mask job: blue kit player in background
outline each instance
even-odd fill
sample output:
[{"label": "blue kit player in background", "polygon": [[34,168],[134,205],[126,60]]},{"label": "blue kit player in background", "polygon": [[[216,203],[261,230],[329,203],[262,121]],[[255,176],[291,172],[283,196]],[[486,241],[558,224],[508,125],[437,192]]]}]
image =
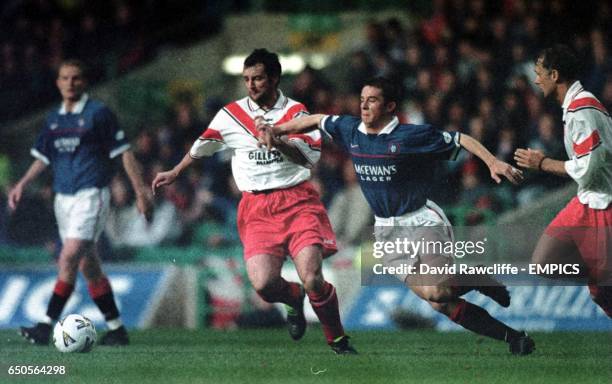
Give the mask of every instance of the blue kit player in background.
[{"label": "blue kit player in background", "polygon": [[[395,114],[399,93],[394,84],[383,78],[375,78],[365,83],[361,93],[361,117],[316,115],[306,116],[274,126],[257,119],[257,126],[260,133],[260,142],[270,148],[280,135],[304,132],[318,127],[351,155],[355,170],[363,192],[376,217],[376,241],[392,241],[400,236],[416,241],[424,237],[428,240],[453,241],[451,224],[438,206],[428,199],[428,189],[435,182],[432,162],[453,159],[462,147],[481,159],[487,164],[492,178],[499,184],[501,175],[516,184],[522,180],[522,172],[497,159],[478,141],[467,135],[456,132],[439,131],[428,125],[400,124]],[[486,310],[459,297],[474,289],[490,297],[506,308],[510,305],[510,297],[506,288],[489,276],[479,276],[478,280],[469,281],[470,277],[464,275],[450,276],[433,281],[423,276],[408,274],[401,274],[396,276],[437,311],[447,316],[456,323],[476,333],[508,342],[512,354],[525,355],[534,351],[534,342],[525,332],[514,330],[491,316]],[[391,266],[410,263],[415,266],[422,264],[441,266],[452,262],[452,256],[420,253],[414,258],[407,258],[403,255],[391,255],[383,260]]]},{"label": "blue kit player in background", "polygon": [[99,341],[104,345],[125,345],[129,343],[128,334],[121,321],[120,316],[109,281],[102,270],[96,244],[102,232],[109,211],[110,195],[108,186],[112,177],[113,159],[121,155],[123,165],[136,193],[138,209],[148,220],[152,213],[152,196],[142,178],[141,169],[132,152],[124,132],[119,127],[115,115],[102,103],[89,98],[85,92],[87,84],[84,64],[76,60],[67,60],[60,65],[56,84],[63,100],[61,107],[51,112],[46,118],[43,129],[31,151],[34,161],[25,174],[9,192],[9,208],[14,211],[22,197],[25,187],[50,165],[53,171],[55,196],[54,209],[62,244],[58,262],[58,276],[44,319],[33,327],[21,327],[21,335],[32,343],[44,345],[49,343],[51,328],[59,318],[74,288],[78,270],[82,272],[87,282],[90,295],[104,316],[109,330]]}]

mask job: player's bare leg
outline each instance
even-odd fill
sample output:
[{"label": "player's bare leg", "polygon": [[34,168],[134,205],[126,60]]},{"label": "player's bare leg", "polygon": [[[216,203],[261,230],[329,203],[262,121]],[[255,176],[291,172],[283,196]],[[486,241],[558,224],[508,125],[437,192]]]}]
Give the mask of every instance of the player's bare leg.
[{"label": "player's bare leg", "polygon": [[284,258],[271,255],[261,254],[252,256],[246,261],[247,273],[250,281],[253,287],[259,296],[267,302],[273,303],[280,302],[291,306],[295,306],[299,300],[301,288],[299,284],[292,282],[288,282],[280,276]]},{"label": "player's bare leg", "polygon": [[125,345],[129,344],[129,338],[126,329],[121,321],[119,311],[116,304],[113,291],[107,276],[102,272],[101,263],[95,245],[91,250],[82,257],[79,262],[79,268],[87,282],[89,294],[104,316],[109,331],[101,338],[99,344],[104,345]]},{"label": "player's bare leg", "polygon": [[[582,278],[582,283],[589,275],[589,271],[577,248],[574,243],[563,241],[544,233],[540,238],[532,255],[532,263],[541,265],[550,264],[578,264],[581,274],[574,277],[576,278]],[[606,284],[600,285],[593,281],[589,281],[589,290],[591,297],[595,303],[599,305],[610,318],[612,318],[612,287]],[[548,275],[542,274],[542,276],[549,277],[555,277]],[[594,238],[590,241],[596,241]]]},{"label": "player's bare leg", "polygon": [[[246,262],[248,276],[254,289],[261,298],[267,302],[271,303],[278,302],[284,303],[288,309],[288,327],[290,335],[294,340],[298,340],[304,335],[306,323],[303,314],[304,290],[300,284],[286,281],[281,275],[281,271],[283,263],[283,257],[261,254],[250,257]],[[301,318],[294,321],[294,317],[292,311],[302,313]]]},{"label": "player's bare leg", "polygon": [[328,344],[331,346],[333,351],[338,354],[355,354],[356,352],[350,345],[346,336],[340,319],[338,302],[335,287],[324,279],[322,271],[322,259],[321,248],[315,245],[303,247],[294,258],[296,269],[308,296],[312,307],[320,321]]},{"label": "player's bare leg", "polygon": [[[531,262],[534,264],[544,265],[549,264],[581,264],[581,270],[586,272],[586,268],[584,268],[584,263],[577,248],[574,243],[560,240],[545,233],[544,232],[538,241],[533,253]],[[541,275],[547,277],[552,277],[548,275]],[[582,277],[586,276],[585,273]]]},{"label": "player's bare leg", "polygon": [[51,328],[52,324],[58,320],[68,300],[74,289],[80,257],[91,250],[93,242],[84,240],[69,238],[64,241],[58,260],[58,277],[51,297],[48,306],[45,319],[33,327],[21,327],[21,332],[22,336],[32,343],[35,344],[47,345],[49,343]]}]

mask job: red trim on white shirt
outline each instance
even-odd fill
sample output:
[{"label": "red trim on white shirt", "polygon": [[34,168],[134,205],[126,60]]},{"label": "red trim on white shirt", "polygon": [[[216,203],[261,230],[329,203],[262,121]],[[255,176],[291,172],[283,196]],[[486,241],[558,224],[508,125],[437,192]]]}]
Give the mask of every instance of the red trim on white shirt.
[{"label": "red trim on white shirt", "polygon": [[574,112],[580,109],[588,107],[589,108],[594,108],[604,113],[608,113],[605,108],[597,99],[590,97],[586,97],[584,98],[576,99],[572,101],[568,107],[568,112]]},{"label": "red trim on white shirt", "polygon": [[288,135],[289,140],[290,139],[300,139],[307,143],[311,148],[316,149],[320,149],[321,147],[321,139],[316,140],[309,136],[305,134],[292,134]]},{"label": "red trim on white shirt", "polygon": [[306,110],[305,105],[299,103],[289,108],[287,111],[275,124],[281,124],[288,121],[292,120],[297,113],[301,112],[308,113],[307,108]]},{"label": "red trim on white shirt", "polygon": [[224,108],[228,113],[232,117],[244,128],[252,135],[256,138],[258,137],[258,134],[255,123],[248,113],[241,108],[237,102],[234,102],[229,104]]},{"label": "red trim on white shirt", "polygon": [[576,156],[580,157],[585,155],[591,152],[595,147],[599,145],[601,141],[598,131],[594,130],[589,137],[588,137],[580,143],[573,143],[573,149],[576,155]]},{"label": "red trim on white shirt", "polygon": [[223,139],[220,132],[216,130],[211,128],[207,128],[200,137],[202,139],[209,139],[222,141]]}]

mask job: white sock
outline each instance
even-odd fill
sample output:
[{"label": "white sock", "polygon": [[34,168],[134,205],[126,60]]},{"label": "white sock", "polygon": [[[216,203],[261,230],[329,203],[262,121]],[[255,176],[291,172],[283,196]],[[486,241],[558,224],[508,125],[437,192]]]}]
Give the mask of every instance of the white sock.
[{"label": "white sock", "polygon": [[111,331],[113,331],[123,326],[123,324],[120,317],[118,317],[118,318],[106,321],[108,329]]}]

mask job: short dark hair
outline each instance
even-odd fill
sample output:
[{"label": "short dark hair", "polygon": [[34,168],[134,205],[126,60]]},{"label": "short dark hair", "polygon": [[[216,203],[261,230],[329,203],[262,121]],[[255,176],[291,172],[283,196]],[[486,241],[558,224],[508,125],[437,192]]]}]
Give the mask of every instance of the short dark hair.
[{"label": "short dark hair", "polygon": [[61,62],[57,69],[57,72],[59,76],[59,71],[62,67],[69,66],[75,67],[79,68],[81,72],[81,76],[86,79],[88,78],[88,66],[82,61],[78,59],[72,59],[66,59],[62,61]]},{"label": "short dark hair", "polygon": [[551,47],[546,48],[541,51],[536,58],[536,64],[540,59],[542,67],[548,70],[556,70],[559,74],[559,82],[570,82],[577,79],[579,71],[579,62],[576,56],[570,48],[563,44],[558,44]]},{"label": "short dark hair", "polygon": [[261,63],[264,65],[266,75],[269,77],[281,79],[280,78],[282,70],[280,62],[277,54],[270,52],[264,48],[259,48],[261,49],[256,49],[245,59],[244,63],[244,67],[251,67]]},{"label": "short dark hair", "polygon": [[399,104],[400,98],[400,91],[398,86],[393,82],[387,78],[383,77],[375,77],[366,81],[362,86],[369,86],[377,88],[381,90],[385,105],[386,104],[392,102]]}]

